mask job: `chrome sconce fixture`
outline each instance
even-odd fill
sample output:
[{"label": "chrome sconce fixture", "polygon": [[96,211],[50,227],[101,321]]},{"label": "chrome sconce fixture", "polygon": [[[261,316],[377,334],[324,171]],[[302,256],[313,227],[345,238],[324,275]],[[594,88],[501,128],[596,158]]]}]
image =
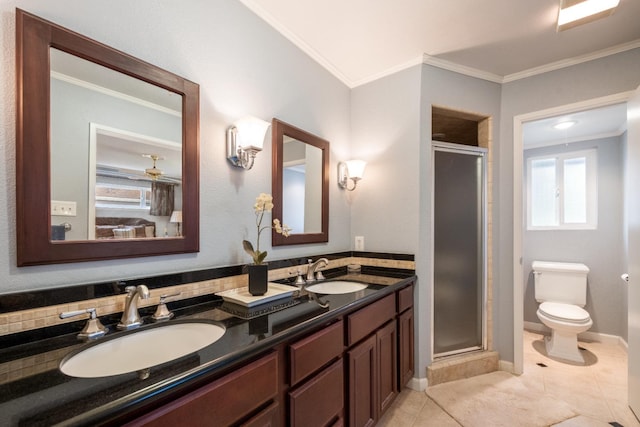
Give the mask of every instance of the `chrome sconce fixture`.
[{"label": "chrome sconce fixture", "polygon": [[[340,188],[345,189],[349,191],[353,191],[356,187],[359,180],[363,179],[364,170],[366,166],[366,162],[361,160],[349,160],[351,161],[341,162],[338,163],[338,184]],[[349,180],[353,180],[353,187],[349,188]]]},{"label": "chrome sconce fixture", "polygon": [[226,141],[227,143],[227,158],[234,166],[243,168],[247,170],[251,169],[254,163],[257,152],[262,151],[265,138],[268,130],[271,125],[270,123],[253,117],[246,117],[235,122],[227,131]]}]

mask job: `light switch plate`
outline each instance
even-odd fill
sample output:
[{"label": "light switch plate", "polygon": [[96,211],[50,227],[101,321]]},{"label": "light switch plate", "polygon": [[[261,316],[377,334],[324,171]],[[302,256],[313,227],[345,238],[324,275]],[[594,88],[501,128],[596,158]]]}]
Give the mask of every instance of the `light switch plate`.
[{"label": "light switch plate", "polygon": [[77,206],[76,202],[72,201],[58,201],[52,200],[51,205],[51,216],[77,216]]},{"label": "light switch plate", "polygon": [[364,236],[355,236],[355,250],[358,251],[364,251]]}]

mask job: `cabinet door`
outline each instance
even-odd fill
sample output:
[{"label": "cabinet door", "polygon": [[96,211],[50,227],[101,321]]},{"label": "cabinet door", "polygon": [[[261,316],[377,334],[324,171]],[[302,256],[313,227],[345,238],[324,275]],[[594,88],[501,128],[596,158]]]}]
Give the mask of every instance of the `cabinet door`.
[{"label": "cabinet door", "polygon": [[340,359],[289,393],[291,426],[306,427],[321,427],[334,424],[344,413],[344,371],[343,358]]},{"label": "cabinet door", "polygon": [[399,388],[403,388],[413,377],[414,373],[414,314],[413,307],[400,315],[398,319],[398,328],[399,358]]},{"label": "cabinet door", "polygon": [[378,379],[379,383],[377,388],[378,392],[378,417],[382,415],[391,404],[397,395],[398,387],[397,383],[398,379],[397,374],[397,343],[396,320],[390,322],[376,332],[378,364]]},{"label": "cabinet door", "polygon": [[370,426],[374,425],[377,420],[377,400],[378,392],[377,388],[378,380],[378,369],[376,345],[376,335],[372,335],[360,344],[348,351],[349,367],[349,426],[353,427]]}]

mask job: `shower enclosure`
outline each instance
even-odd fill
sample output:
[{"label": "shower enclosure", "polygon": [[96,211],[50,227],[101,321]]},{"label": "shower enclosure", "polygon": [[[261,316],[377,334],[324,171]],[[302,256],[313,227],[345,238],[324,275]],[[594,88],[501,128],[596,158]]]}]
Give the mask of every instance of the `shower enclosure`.
[{"label": "shower enclosure", "polygon": [[486,176],[486,149],[478,147],[433,141],[433,210],[434,214],[433,231],[433,261],[434,271],[433,294],[433,357],[437,358],[486,348]]}]

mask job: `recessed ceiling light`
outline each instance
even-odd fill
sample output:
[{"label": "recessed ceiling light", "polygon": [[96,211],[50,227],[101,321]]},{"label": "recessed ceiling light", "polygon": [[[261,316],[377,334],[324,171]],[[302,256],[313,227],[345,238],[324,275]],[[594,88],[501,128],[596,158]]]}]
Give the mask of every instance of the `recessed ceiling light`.
[{"label": "recessed ceiling light", "polygon": [[560,8],[558,16],[557,31],[561,31],[611,15],[621,0],[560,0]]},{"label": "recessed ceiling light", "polygon": [[554,129],[563,130],[567,129],[573,126],[578,122],[571,120],[569,121],[565,121],[558,123],[554,125],[553,126]]}]

